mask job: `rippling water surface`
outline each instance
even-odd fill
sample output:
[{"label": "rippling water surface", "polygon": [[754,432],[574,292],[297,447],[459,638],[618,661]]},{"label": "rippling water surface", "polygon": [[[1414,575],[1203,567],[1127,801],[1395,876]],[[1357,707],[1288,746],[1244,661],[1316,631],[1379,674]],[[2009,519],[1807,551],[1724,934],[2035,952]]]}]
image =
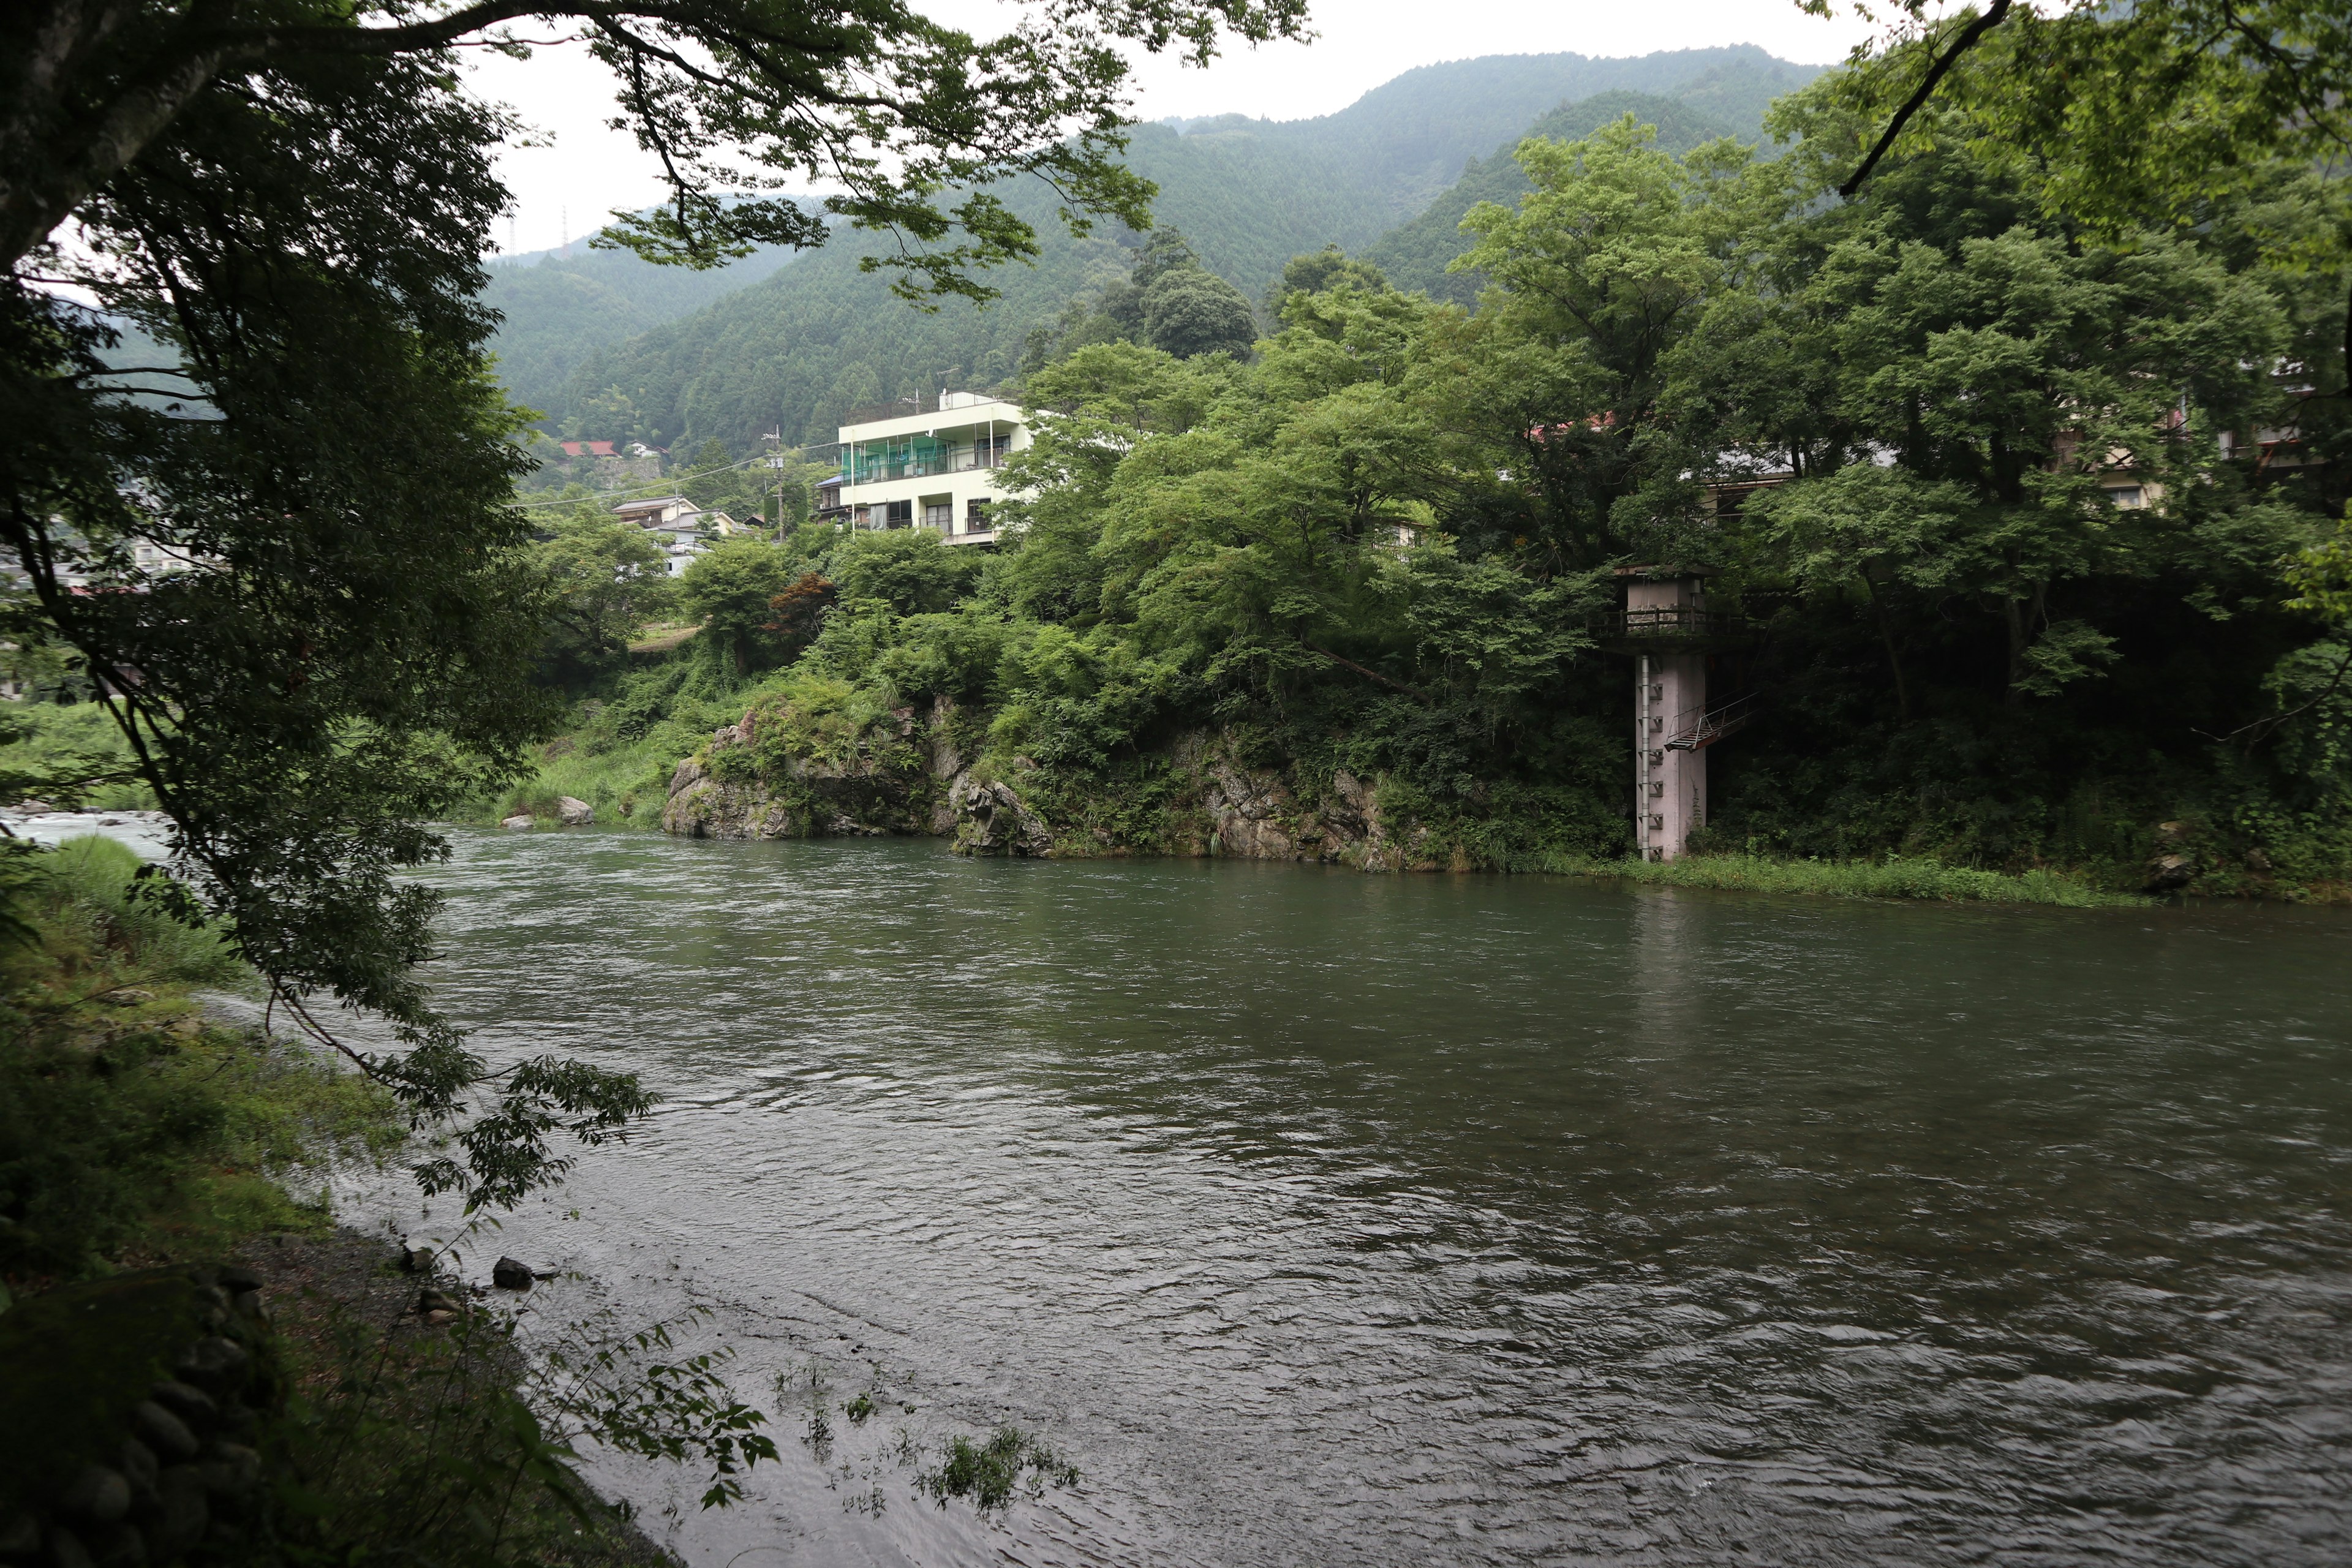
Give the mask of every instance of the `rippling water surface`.
[{"label": "rippling water surface", "polygon": [[[495,1052],[556,1047],[642,1071],[667,1102],[631,1148],[590,1155],[562,1195],[515,1218],[491,1248],[582,1268],[595,1297],[639,1317],[701,1302],[785,1423],[787,1457],[741,1510],[684,1517],[677,1539],[697,1563],[2336,1563],[2352,1551],[2352,920],[2314,911],[1994,911],[1681,893],[1533,879],[1402,877],[1227,862],[974,863],[928,842],[726,845],[594,833],[465,837],[455,867],[441,998]],[[993,1523],[919,1501],[893,1447],[1011,1420],[1047,1439],[1085,1478]],[[871,1384],[886,1414],[853,1428],[839,1403]],[[833,1441],[791,1441],[823,1402]]]}]

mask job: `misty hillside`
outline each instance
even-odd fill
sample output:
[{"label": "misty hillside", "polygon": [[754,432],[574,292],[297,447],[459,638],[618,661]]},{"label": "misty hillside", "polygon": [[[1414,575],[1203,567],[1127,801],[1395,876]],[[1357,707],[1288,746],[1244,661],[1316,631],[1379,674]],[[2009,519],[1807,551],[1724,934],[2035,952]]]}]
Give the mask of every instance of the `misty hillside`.
[{"label": "misty hillside", "polygon": [[1345,110],[1319,119],[1282,122],[1252,121],[1236,117],[1192,122],[1194,132],[1223,125],[1245,126],[1277,144],[1320,150],[1356,188],[1382,195],[1390,223],[1409,218],[1460,176],[1466,163],[1521,137],[1538,117],[1564,103],[1613,91],[1675,100],[1745,141],[1760,139],[1763,110],[1773,99],[1809,82],[1822,68],[1782,62],[1755,46],[1742,45],[1608,60],[1570,54],[1495,56],[1417,68],[1372,90]]},{"label": "misty hillside", "polygon": [[768,276],[796,256],[787,247],[770,247],[721,268],[704,271],[653,265],[625,250],[598,250],[580,241],[570,247],[492,259],[484,300],[505,318],[494,343],[501,379],[514,400],[529,407],[546,408],[579,365],[597,350],[618,344],[660,324],[692,312]]},{"label": "misty hillside", "polygon": [[[1668,146],[1726,132],[1755,137],[1766,104],[1819,73],[1741,46],[1605,61],[1575,55],[1496,56],[1413,69],[1329,117],[1285,122],[1234,117],[1134,127],[1129,163],[1160,186],[1154,215],[1186,234],[1205,265],[1257,299],[1290,256],[1332,244],[1361,254],[1402,226],[1387,253],[1412,285],[1456,293],[1442,268],[1459,249],[1451,226],[1475,199],[1516,195],[1507,149],[1541,121],[1550,134],[1580,134],[1630,107],[1656,121]],[[503,279],[530,311],[512,313],[499,347],[522,401],[546,411],[554,432],[677,447],[714,437],[744,452],[762,431],[781,427],[793,441],[828,441],[846,408],[950,384],[991,385],[1013,373],[1029,331],[1057,316],[1071,299],[1127,270],[1136,237],[1105,231],[1074,240],[1052,218],[1057,198],[1042,184],[1013,183],[1002,194],[1040,229],[1044,252],[1034,266],[1006,268],[989,279],[1003,297],[984,310],[953,300],[927,313],[893,299],[885,276],[859,272],[859,255],[883,242],[845,233],[832,245],[688,313],[622,333],[630,309],[653,314],[672,293],[623,306],[555,274]],[[625,271],[585,279],[615,289]]]}]

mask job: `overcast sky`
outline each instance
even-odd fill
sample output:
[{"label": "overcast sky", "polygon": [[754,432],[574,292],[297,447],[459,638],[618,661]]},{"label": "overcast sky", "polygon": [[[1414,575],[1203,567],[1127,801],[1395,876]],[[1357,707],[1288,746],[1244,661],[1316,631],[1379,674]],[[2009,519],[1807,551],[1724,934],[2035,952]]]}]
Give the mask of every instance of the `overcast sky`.
[{"label": "overcast sky", "polygon": [[[1493,54],[1571,51],[1599,58],[1638,56],[1662,50],[1752,43],[1786,60],[1823,65],[1842,59],[1865,29],[1848,16],[1829,23],[1802,14],[1790,0],[1315,0],[1315,42],[1235,52],[1200,70],[1146,57],[1138,69],[1138,118],[1194,117],[1234,112],[1271,119],[1311,118],[1339,110],[1371,89],[1416,66]],[[499,241],[502,250],[540,250],[593,231],[610,209],[644,206],[660,195],[655,166],[626,134],[604,128],[613,110],[610,81],[578,46],[542,50],[527,65],[488,55],[478,59],[478,79],[485,90],[514,107],[551,144],[509,150],[502,166],[520,207]],[[991,0],[931,0],[928,13],[980,33],[1006,13]]]}]

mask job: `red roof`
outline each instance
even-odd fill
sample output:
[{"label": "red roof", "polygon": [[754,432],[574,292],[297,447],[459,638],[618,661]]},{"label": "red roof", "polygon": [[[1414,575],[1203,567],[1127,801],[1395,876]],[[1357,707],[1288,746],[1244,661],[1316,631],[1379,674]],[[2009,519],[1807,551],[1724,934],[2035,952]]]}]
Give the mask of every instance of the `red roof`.
[{"label": "red roof", "polygon": [[578,458],[583,455],[601,457],[615,457],[614,442],[606,441],[565,441],[561,444],[567,458]]}]

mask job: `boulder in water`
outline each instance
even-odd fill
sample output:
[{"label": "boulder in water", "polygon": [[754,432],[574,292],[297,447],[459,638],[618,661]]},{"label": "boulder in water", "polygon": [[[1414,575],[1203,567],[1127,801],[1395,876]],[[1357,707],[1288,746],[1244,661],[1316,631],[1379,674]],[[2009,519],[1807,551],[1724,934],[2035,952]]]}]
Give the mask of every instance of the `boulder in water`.
[{"label": "boulder in water", "polygon": [[529,1266],[509,1257],[500,1257],[492,1267],[492,1281],[498,1288],[517,1290],[529,1290],[535,1281],[535,1273]]},{"label": "boulder in water", "polygon": [[594,809],[587,803],[573,797],[562,796],[557,801],[559,820],[566,827],[593,826],[595,820]]},{"label": "boulder in water", "polygon": [[511,831],[520,831],[528,830],[533,826],[535,821],[530,814],[518,814],[503,819],[500,823],[502,828]]}]

